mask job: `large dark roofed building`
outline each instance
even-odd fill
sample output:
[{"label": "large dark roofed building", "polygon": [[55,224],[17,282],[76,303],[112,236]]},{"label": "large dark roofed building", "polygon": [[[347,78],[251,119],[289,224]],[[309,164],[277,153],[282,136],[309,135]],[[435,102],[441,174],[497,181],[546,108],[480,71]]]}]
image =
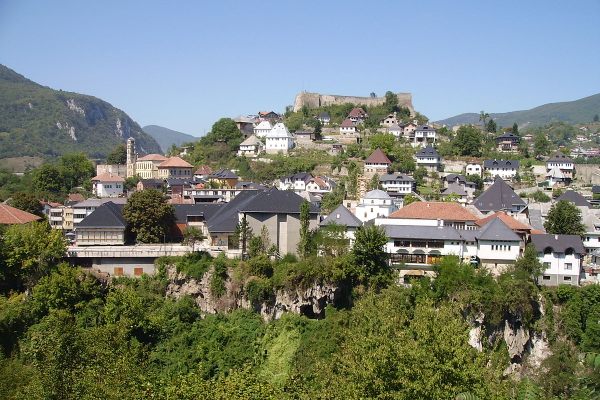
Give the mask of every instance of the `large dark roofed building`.
[{"label": "large dark roofed building", "polygon": [[526,209],[527,205],[502,178],[496,176],[494,183],[484,192],[480,196],[474,200],[474,206],[480,211],[485,214],[490,212],[503,211],[514,214],[519,213]]}]

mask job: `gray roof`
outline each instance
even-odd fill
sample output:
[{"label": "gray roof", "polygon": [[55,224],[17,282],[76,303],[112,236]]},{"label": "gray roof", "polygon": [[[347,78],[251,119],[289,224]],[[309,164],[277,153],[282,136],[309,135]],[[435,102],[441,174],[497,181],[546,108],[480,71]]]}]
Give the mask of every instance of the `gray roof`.
[{"label": "gray roof", "polygon": [[320,224],[320,226],[324,226],[332,224],[343,225],[350,227],[357,228],[361,226],[362,224],[360,220],[345,207],[343,205],[339,205],[336,209],[327,216],[325,218]]},{"label": "gray roof", "polygon": [[445,195],[455,194],[462,197],[469,195],[467,193],[462,186],[456,183],[453,182],[448,185],[448,187],[443,190],[442,189],[441,195]]},{"label": "gray roof", "polygon": [[380,182],[395,181],[407,181],[412,182],[415,180],[410,176],[405,174],[399,173],[394,173],[390,174],[386,174],[382,175],[379,179]]},{"label": "gray roof", "polygon": [[520,237],[515,233],[499,218],[494,218],[484,226],[476,236],[478,240],[506,241],[520,241]]},{"label": "gray roof", "polygon": [[565,235],[543,234],[538,234],[536,235],[531,235],[531,241],[537,251],[542,252],[547,248],[551,248],[553,252],[563,253],[569,248],[573,249],[576,254],[584,254],[585,250],[580,236],[574,235]]},{"label": "gray roof", "polygon": [[485,160],[484,163],[484,168],[501,168],[518,169],[520,164],[521,163],[517,160],[499,160],[493,159],[495,160]]},{"label": "gray roof", "polygon": [[572,163],[573,161],[572,159],[561,152],[559,152],[561,151],[557,152],[546,161],[547,162],[555,162]]},{"label": "gray roof", "polygon": [[368,191],[364,196],[365,199],[391,199],[391,198],[388,193],[384,191],[379,189]]},{"label": "gray roof", "polygon": [[220,207],[211,217],[207,223],[209,232],[224,232],[229,233],[234,232],[239,220],[238,214],[241,207],[242,207],[253,199],[258,195],[259,191],[253,190],[246,190],[241,192],[237,195],[229,202]]},{"label": "gray roof", "polygon": [[279,180],[283,182],[286,180],[294,181],[299,180],[301,180],[307,183],[313,178],[311,174],[306,172],[299,172],[294,174],[283,177]]},{"label": "gray roof", "polygon": [[573,190],[567,190],[560,196],[556,199],[557,202],[563,200],[568,201],[572,203],[577,206],[580,206],[591,207],[591,205],[580,193]]},{"label": "gray roof", "polygon": [[442,179],[448,182],[455,182],[457,181],[461,183],[466,184],[466,178],[465,176],[460,174],[451,173],[447,175]]},{"label": "gray roof", "polygon": [[491,211],[510,210],[513,205],[519,205],[526,206],[526,204],[503,179],[497,176],[494,183],[484,192],[480,196],[475,199],[474,204],[476,208],[483,212]]},{"label": "gray roof", "polygon": [[592,193],[595,194],[600,194],[600,185],[593,185],[592,189]]},{"label": "gray roof", "polygon": [[203,216],[205,220],[209,220],[220,208],[225,205],[222,203],[201,203],[197,204],[175,204],[173,205],[175,213],[176,223],[187,223],[187,216]]},{"label": "gray roof", "polygon": [[414,226],[392,225],[381,225],[385,231],[387,236],[392,239],[396,238],[411,239],[421,239],[444,240],[463,240],[459,232],[454,227],[446,226],[441,227],[429,226]]},{"label": "gray roof", "polygon": [[435,148],[432,147],[434,146],[428,145],[427,146],[416,153],[416,157],[439,157],[439,155]]},{"label": "gray roof", "polygon": [[98,207],[108,202],[112,202],[116,204],[120,204],[122,205],[127,202],[127,198],[101,198],[100,199],[94,198],[90,198],[83,201],[75,204],[72,208],[79,208]]},{"label": "gray roof", "polygon": [[428,125],[418,125],[415,130],[420,131],[435,131],[435,130],[432,126]]},{"label": "gray roof", "polygon": [[240,181],[236,183],[235,188],[236,189],[248,189],[263,190],[267,189],[267,187],[263,185],[259,184],[249,181]]},{"label": "gray roof", "polygon": [[520,139],[520,137],[511,132],[508,132],[496,137],[495,139],[498,140],[506,139],[510,139],[514,141],[519,141]]},{"label": "gray roof", "polygon": [[127,225],[122,213],[124,205],[120,204],[116,204],[110,201],[109,201],[96,208],[92,213],[84,218],[76,227],[76,229],[83,228],[120,228],[124,229]]},{"label": "gray roof", "polygon": [[322,119],[329,119],[330,117],[329,113],[327,112],[321,112],[318,117]]},{"label": "gray roof", "polygon": [[[300,196],[292,191],[286,190],[279,190],[275,188],[272,188],[268,190],[260,192],[253,198],[241,207],[239,211],[246,213],[264,213],[275,214],[279,213],[288,214],[299,214],[300,210],[300,206],[305,200]],[[310,206],[310,213],[319,213],[319,208],[312,204]]]},{"label": "gray roof", "polygon": [[210,178],[227,179],[237,179],[238,177],[235,173],[230,170],[226,169],[221,169],[216,171],[209,175]]}]

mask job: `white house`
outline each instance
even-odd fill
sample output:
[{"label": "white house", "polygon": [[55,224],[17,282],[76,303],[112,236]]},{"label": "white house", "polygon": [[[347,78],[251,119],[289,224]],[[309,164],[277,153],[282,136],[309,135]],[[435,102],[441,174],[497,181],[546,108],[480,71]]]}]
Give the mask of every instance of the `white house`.
[{"label": "white house", "polygon": [[262,120],[258,125],[254,127],[254,135],[255,135],[259,138],[263,138],[267,136],[267,135],[271,130],[273,128],[271,124],[268,120]]},{"label": "white house", "polygon": [[417,167],[423,167],[427,170],[431,172],[438,171],[441,169],[441,158],[438,152],[430,144],[415,154],[416,162]]},{"label": "white house", "polygon": [[415,147],[435,143],[436,139],[436,130],[432,127],[428,125],[420,125],[415,128],[411,135],[412,146]]},{"label": "white house", "polygon": [[117,197],[121,196],[124,192],[124,180],[121,176],[109,173],[105,173],[96,176],[91,179],[92,183],[92,188],[93,192],[96,196],[100,198],[113,197]]},{"label": "white house", "polygon": [[415,189],[416,183],[411,176],[399,173],[393,173],[391,174],[387,174],[381,175],[379,180],[382,187],[388,192],[396,193],[405,195],[412,193]]},{"label": "white house", "polygon": [[361,108],[353,108],[348,115],[348,119],[357,124],[363,122],[367,117],[368,119],[368,114]]},{"label": "white house", "polygon": [[395,136],[397,140],[403,136],[403,129],[397,124],[393,124],[388,126],[388,133],[389,133]]},{"label": "white house", "polygon": [[343,205],[339,205],[337,208],[324,218],[320,225],[321,228],[326,227],[333,224],[340,225],[345,227],[345,232],[344,236],[348,243],[349,247],[352,247],[354,243],[356,230],[361,226],[362,226],[362,222],[345,207]]},{"label": "white house", "polygon": [[391,213],[397,209],[393,202],[391,197],[385,192],[381,190],[373,190],[366,193],[364,197],[360,199],[359,203],[356,207],[355,214],[358,219],[363,222],[369,221],[379,217],[388,217]]},{"label": "white house", "polygon": [[311,180],[313,178],[312,175],[306,172],[301,172],[287,176],[280,178],[278,186],[279,190],[292,190],[296,192],[301,192],[307,190],[307,185]]},{"label": "white house", "polygon": [[484,172],[494,179],[495,176],[499,176],[505,180],[512,180],[518,172],[519,166],[519,160],[499,160],[496,159],[492,160],[484,160]]},{"label": "white house", "polygon": [[294,137],[288,130],[283,123],[279,122],[273,127],[267,135],[265,139],[265,146],[266,152],[270,154],[274,154],[279,152],[286,153],[293,148],[295,142]]},{"label": "white house", "polygon": [[480,164],[472,163],[468,163],[466,166],[465,170],[465,174],[468,175],[477,175],[481,177],[483,174],[482,166]]},{"label": "white house", "polygon": [[539,281],[540,284],[548,286],[557,286],[561,284],[568,284],[578,286],[582,264],[582,260],[585,250],[580,237],[576,235],[566,235],[538,234],[531,236],[531,242],[538,253],[538,259],[542,263],[544,270]]},{"label": "white house", "polygon": [[551,157],[546,161],[546,170],[548,174],[554,169],[560,170],[562,179],[566,184],[570,183],[575,173],[575,168],[573,160],[559,151]]},{"label": "white house", "polygon": [[259,155],[263,150],[263,145],[256,135],[251,135],[240,144],[238,152],[238,156],[255,157]]},{"label": "white house", "polygon": [[382,175],[387,174],[388,170],[392,163],[382,150],[378,147],[365,161],[364,167],[364,171],[365,175],[370,176],[375,174]]},{"label": "white house", "polygon": [[576,206],[581,212],[583,222],[586,227],[586,231],[583,237],[583,244],[586,250],[586,254],[591,254],[595,251],[600,250],[600,216],[598,210],[585,206]]},{"label": "white house", "polygon": [[315,176],[310,179],[306,184],[306,191],[312,194],[324,194],[330,192],[335,188],[336,184],[333,180],[327,177],[323,176]]},{"label": "white house", "polygon": [[321,112],[318,116],[318,120],[325,126],[329,125],[330,121],[330,114],[327,112]]},{"label": "white house", "polygon": [[340,126],[340,134],[343,135],[353,135],[357,134],[356,123],[349,119],[345,119]]},{"label": "white house", "polygon": [[398,121],[396,112],[389,114],[380,122],[380,126],[384,127],[388,127],[388,128],[394,125],[398,127]]},{"label": "white house", "polygon": [[479,259],[480,263],[489,267],[495,272],[501,272],[496,268],[514,264],[515,260],[519,257],[521,248],[521,238],[514,232],[499,218],[494,218],[485,225],[476,233],[475,237],[477,245],[477,251],[475,256]]}]

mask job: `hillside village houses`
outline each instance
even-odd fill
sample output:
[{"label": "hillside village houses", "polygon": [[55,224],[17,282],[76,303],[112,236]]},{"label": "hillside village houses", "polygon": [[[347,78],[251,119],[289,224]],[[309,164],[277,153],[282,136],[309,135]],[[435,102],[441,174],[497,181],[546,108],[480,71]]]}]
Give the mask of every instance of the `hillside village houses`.
[{"label": "hillside village houses", "polygon": [[108,173],[104,173],[96,176],[91,179],[92,183],[92,192],[98,197],[118,197],[123,195],[124,191],[124,180],[121,176]]},{"label": "hillside village houses", "polygon": [[368,116],[367,112],[363,110],[363,109],[359,107],[355,107],[350,111],[348,115],[348,119],[356,124],[359,124],[363,122]]},{"label": "hillside village houses", "polygon": [[422,146],[435,143],[437,138],[436,135],[437,135],[436,131],[432,126],[428,125],[421,125],[416,127],[409,137],[409,141],[410,141],[413,147]]},{"label": "hillside village houses", "polygon": [[318,116],[318,120],[325,126],[329,125],[331,118],[330,119],[330,114],[327,112],[320,112]]},{"label": "hillside village houses", "polygon": [[247,138],[240,144],[238,152],[238,156],[253,157],[257,157],[264,149],[263,143],[260,140],[256,135],[252,135]]},{"label": "hillside village houses", "polygon": [[439,154],[433,146],[428,145],[422,149],[415,154],[416,162],[417,167],[424,167],[427,171],[432,172],[436,172],[441,170],[442,166],[442,160]]},{"label": "hillside village houses", "polygon": [[254,135],[259,138],[264,139],[271,130],[273,127],[269,121],[268,120],[264,120],[254,127]]},{"label": "hillside village houses", "polygon": [[575,175],[575,169],[573,160],[561,152],[557,152],[546,160],[546,172],[552,176],[560,176],[566,185],[570,184]]},{"label": "hillside village houses", "polygon": [[277,122],[265,137],[265,149],[268,154],[286,153],[294,147],[295,141],[294,136],[290,133],[286,127],[282,122]]},{"label": "hillside village houses", "polygon": [[511,180],[515,177],[518,172],[519,166],[520,164],[518,160],[499,160],[496,159],[492,160],[485,160],[483,165],[484,169],[484,174],[493,178],[496,176],[500,177],[504,180]]},{"label": "hillside village houses", "polygon": [[383,189],[387,191],[391,195],[405,195],[410,194],[416,191],[416,183],[414,179],[410,176],[405,174],[397,173],[392,173],[390,174],[384,174],[380,176],[379,181]]},{"label": "hillside village houses", "polygon": [[483,175],[483,170],[481,165],[476,163],[468,163],[465,168],[465,173],[468,175],[476,175],[482,177]]},{"label": "hillside village houses", "polygon": [[364,161],[364,176],[370,177],[376,174],[380,176],[387,174],[388,171],[392,164],[390,160],[380,148],[378,148]]},{"label": "hillside village houses", "polygon": [[511,132],[506,132],[501,135],[495,138],[497,150],[501,152],[514,152],[518,150],[518,145],[520,141],[520,137]]},{"label": "hillside village houses", "polygon": [[356,122],[352,121],[351,119],[347,118],[340,125],[340,135],[356,135],[357,133]]},{"label": "hillside village houses", "polygon": [[355,215],[362,223],[369,221],[376,219],[374,218],[387,217],[398,208],[394,203],[392,198],[389,194],[382,190],[373,190],[368,192],[360,199],[358,204],[355,209]]}]

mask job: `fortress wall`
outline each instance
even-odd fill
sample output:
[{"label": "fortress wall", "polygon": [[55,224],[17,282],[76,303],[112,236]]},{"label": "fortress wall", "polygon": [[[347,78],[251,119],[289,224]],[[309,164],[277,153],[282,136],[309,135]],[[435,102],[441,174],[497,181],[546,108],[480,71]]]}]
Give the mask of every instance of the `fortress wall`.
[{"label": "fortress wall", "polygon": [[[303,106],[307,106],[310,108],[315,108],[321,106],[336,104],[336,105],[348,103],[368,105],[368,106],[379,105],[383,104],[385,101],[385,97],[376,97],[340,96],[315,93],[301,92],[296,96],[294,104],[294,112],[301,110]],[[399,105],[406,107],[414,114],[414,109],[412,103],[412,97],[411,93],[396,93],[399,101]]]}]

